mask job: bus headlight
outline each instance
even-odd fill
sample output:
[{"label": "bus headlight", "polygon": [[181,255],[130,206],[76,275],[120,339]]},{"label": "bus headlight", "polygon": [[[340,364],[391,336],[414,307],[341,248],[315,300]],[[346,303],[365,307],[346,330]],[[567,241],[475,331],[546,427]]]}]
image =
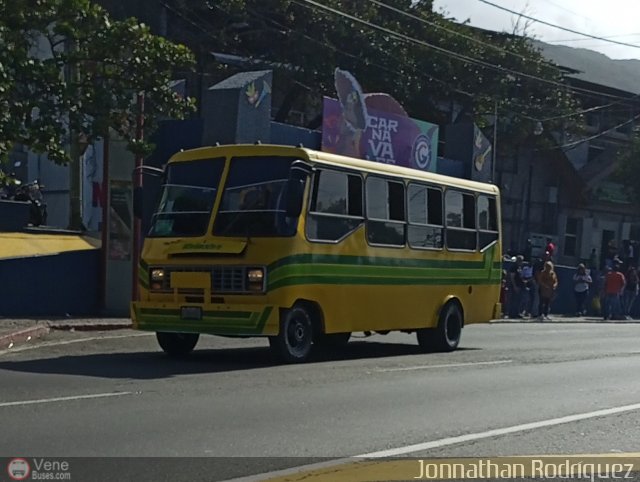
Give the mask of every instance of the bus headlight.
[{"label": "bus headlight", "polygon": [[248,287],[250,291],[262,291],[264,286],[264,268],[251,268],[247,270],[247,277]]},{"label": "bus headlight", "polygon": [[150,277],[152,282],[160,282],[164,281],[165,277],[165,270],[161,268],[155,268],[150,271]]},{"label": "bus headlight", "polygon": [[166,275],[165,269],[159,268],[155,268],[150,270],[150,286],[152,290],[162,290],[164,286],[164,282]]}]

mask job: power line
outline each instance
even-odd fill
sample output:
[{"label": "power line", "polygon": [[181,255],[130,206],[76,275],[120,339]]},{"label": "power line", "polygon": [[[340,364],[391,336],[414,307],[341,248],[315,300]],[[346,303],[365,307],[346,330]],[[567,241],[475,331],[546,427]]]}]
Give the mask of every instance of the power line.
[{"label": "power line", "polygon": [[[270,17],[266,17],[272,23],[291,32],[295,32],[312,42],[323,45],[341,54],[369,64],[388,72],[395,72],[395,71],[376,63],[366,61],[357,55],[347,52],[325,42],[320,41],[289,27],[284,26]],[[535,121],[545,122],[558,119],[577,116],[582,114],[599,110],[624,102],[628,102],[628,98],[621,98],[621,100],[571,113],[539,119],[517,112],[508,110],[520,117]],[[159,4],[170,10],[178,15],[190,24],[209,36],[214,39],[218,38],[210,34],[209,30],[204,27],[200,24],[188,18],[178,10],[168,5],[161,0],[157,0]],[[450,84],[427,73],[428,79],[448,86]],[[514,101],[510,102],[516,106],[529,107]],[[471,97],[470,93],[458,90],[459,94],[460,93]],[[385,5],[375,0],[369,0],[378,4]],[[491,100],[498,101],[495,97],[490,96]],[[589,92],[596,92],[585,89],[579,89]],[[350,17],[347,13],[341,12],[345,16]],[[566,87],[565,83],[559,85]],[[413,40],[420,42],[417,38]],[[420,72],[414,70],[415,74]],[[316,3],[311,1],[307,3]],[[539,80],[547,81],[540,78]],[[352,17],[355,19],[358,17]],[[371,24],[373,27],[375,24]],[[389,31],[394,33],[394,31]]]},{"label": "power line", "polygon": [[368,21],[334,8],[321,4],[313,0],[293,0],[293,2],[304,7],[310,8],[307,4],[334,14],[368,26],[371,28],[384,32],[398,39],[426,47],[446,56],[472,64],[482,66],[489,69],[541,82],[563,88],[571,91],[589,94],[593,94],[599,98],[605,97],[623,100],[628,100],[628,98],[568,85],[562,82],[543,78],[497,65],[467,56],[409,36]]},{"label": "power line", "polygon": [[[377,0],[368,0],[372,3],[386,9],[415,20],[435,28],[440,29],[452,34],[466,39],[483,46],[488,47],[498,52],[514,56],[522,60],[531,62],[531,59],[517,53],[505,49],[496,45],[491,44],[478,39],[472,36],[461,33],[449,28],[440,25],[435,22],[432,22],[413,14],[389,5]],[[536,63],[541,64],[547,67],[560,71],[557,67],[543,60],[536,60]]]},{"label": "power line", "polygon": [[586,16],[576,12],[568,9],[560,4],[552,0],[542,0],[561,9],[567,12],[580,17],[587,20],[592,21],[594,20]]},{"label": "power line", "polygon": [[486,0],[477,0],[480,2],[510,13],[514,14],[532,21],[568,32],[590,38],[604,41],[609,43],[636,48],[640,48],[639,45],[616,41],[602,37],[581,32],[544,21],[513,10],[507,8]]},{"label": "power line", "polygon": [[640,113],[632,118],[624,122],[586,138],[581,139],[577,141],[572,142],[556,146],[546,149],[539,149],[542,150],[565,149],[570,149],[575,147],[581,144],[601,137],[611,132],[615,131],[624,126],[634,122],[640,118]]},{"label": "power line", "polygon": [[[581,37],[583,38],[573,38],[554,40],[545,40],[546,44],[547,43],[572,42],[589,41],[593,39]],[[617,35],[602,37],[608,39],[626,37],[640,36],[640,31],[639,33],[634,33]]]},{"label": "power line", "polygon": [[[491,44],[484,42],[473,37],[439,25],[418,16],[386,4],[378,0],[368,0],[372,3],[380,7],[385,8],[394,12],[413,19],[430,26],[435,27],[477,43],[494,49],[501,52],[515,56],[523,60],[528,60],[527,58],[521,55]],[[543,121],[555,120],[560,118],[577,116],[586,113],[591,112],[613,106],[614,105],[628,101],[628,99],[624,99],[599,106],[590,108],[570,114],[545,118],[540,120]],[[543,63],[551,67],[553,66],[543,60],[539,60],[535,63]],[[640,96],[639,94],[633,97]]]}]

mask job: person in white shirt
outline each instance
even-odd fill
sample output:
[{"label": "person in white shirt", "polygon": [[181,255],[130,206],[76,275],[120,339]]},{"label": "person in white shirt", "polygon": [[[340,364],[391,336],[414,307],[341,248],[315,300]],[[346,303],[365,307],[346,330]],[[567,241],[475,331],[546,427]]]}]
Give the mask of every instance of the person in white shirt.
[{"label": "person in white shirt", "polygon": [[586,270],[585,264],[579,264],[573,277],[574,285],[574,292],[577,309],[577,315],[580,316],[586,315],[586,303],[589,293],[589,291],[592,281],[590,274]]}]

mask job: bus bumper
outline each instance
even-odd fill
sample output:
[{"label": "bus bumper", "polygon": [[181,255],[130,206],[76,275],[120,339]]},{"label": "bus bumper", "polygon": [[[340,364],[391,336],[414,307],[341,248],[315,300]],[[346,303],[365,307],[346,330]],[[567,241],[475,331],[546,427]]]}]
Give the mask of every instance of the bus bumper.
[{"label": "bus bumper", "polygon": [[141,301],[131,303],[131,316],[134,329],[149,331],[192,333],[202,333],[218,335],[251,336],[258,336],[277,335],[279,327],[279,311],[275,306],[255,305],[194,305],[190,304],[145,302]]}]

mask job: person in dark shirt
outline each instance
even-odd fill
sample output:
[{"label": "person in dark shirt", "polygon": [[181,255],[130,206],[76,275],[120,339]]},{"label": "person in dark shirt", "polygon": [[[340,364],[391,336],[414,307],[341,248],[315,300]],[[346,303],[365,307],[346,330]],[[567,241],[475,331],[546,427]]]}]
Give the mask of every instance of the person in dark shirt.
[{"label": "person in dark shirt", "polygon": [[511,296],[510,297],[509,318],[522,318],[521,312],[522,308],[523,294],[525,287],[524,281],[522,277],[522,268],[524,259],[522,255],[518,255],[514,264],[509,268],[509,283]]}]

